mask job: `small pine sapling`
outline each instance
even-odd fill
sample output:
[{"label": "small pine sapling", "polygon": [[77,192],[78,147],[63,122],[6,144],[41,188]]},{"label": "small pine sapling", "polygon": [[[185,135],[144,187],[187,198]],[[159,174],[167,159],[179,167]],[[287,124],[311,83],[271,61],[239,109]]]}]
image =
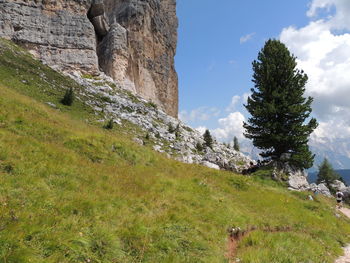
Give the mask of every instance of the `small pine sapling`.
[{"label": "small pine sapling", "polygon": [[61,102],[63,105],[70,106],[73,104],[74,100],[74,92],[72,88],[68,88],[70,89],[66,90],[64,97],[61,100]]}]

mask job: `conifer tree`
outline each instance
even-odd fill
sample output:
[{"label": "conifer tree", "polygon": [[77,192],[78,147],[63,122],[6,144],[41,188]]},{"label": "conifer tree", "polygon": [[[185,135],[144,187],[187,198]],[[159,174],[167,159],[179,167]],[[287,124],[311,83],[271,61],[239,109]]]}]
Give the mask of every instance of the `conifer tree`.
[{"label": "conifer tree", "polygon": [[240,146],[238,140],[239,139],[235,136],[234,135],[233,146],[234,150],[239,151],[240,151]]},{"label": "conifer tree", "polygon": [[70,106],[73,104],[74,100],[74,92],[72,88],[68,88],[70,89],[66,90],[64,97],[61,100],[61,102],[63,105]]},{"label": "conifer tree", "polygon": [[109,130],[113,129],[114,125],[114,120],[112,119],[110,119],[104,127],[105,129],[109,129]]},{"label": "conifer tree", "polygon": [[[307,144],[309,136],[318,125],[316,119],[310,118],[312,97],[304,98],[305,86],[309,77],[303,72],[297,69],[296,58],[292,55],[284,44],[277,40],[268,40],[258,55],[258,59],[253,62],[253,80],[255,88],[251,89],[252,93],[245,107],[251,115],[247,123],[244,123],[245,132],[245,136],[253,141],[254,146],[262,150],[261,156],[269,160],[280,160],[283,153],[289,153],[291,157],[288,161],[300,168],[310,168],[313,163],[314,155],[311,153]],[[309,122],[305,123],[309,118]]]},{"label": "conifer tree", "polygon": [[319,184],[324,182],[328,187],[336,180],[339,180],[340,178],[340,177],[334,170],[332,166],[326,158],[325,158],[321,165],[319,167],[319,171],[317,177],[317,183]]},{"label": "conifer tree", "polygon": [[212,148],[213,140],[209,130],[207,129],[204,134],[203,136],[204,138],[204,145],[207,147]]}]

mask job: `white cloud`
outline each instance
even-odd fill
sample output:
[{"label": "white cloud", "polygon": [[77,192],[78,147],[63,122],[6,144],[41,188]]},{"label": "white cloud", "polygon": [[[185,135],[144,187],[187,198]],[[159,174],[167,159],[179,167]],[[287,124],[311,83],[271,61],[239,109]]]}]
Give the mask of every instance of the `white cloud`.
[{"label": "white cloud", "polygon": [[220,114],[220,110],[214,107],[200,107],[189,112],[185,110],[180,112],[179,115],[179,119],[186,123],[200,121],[206,121],[214,117],[216,117]]},{"label": "white cloud", "polygon": [[331,33],[330,29],[321,21],[311,23],[307,26],[301,29],[290,28],[284,29],[281,35],[281,40],[286,43],[289,48],[298,58],[298,66],[304,70],[309,75],[309,81],[307,85],[307,94],[315,98],[314,106],[316,114],[323,119],[327,117],[331,118],[342,115],[350,120],[350,101],[347,97],[350,91],[350,79],[349,75],[350,69],[350,34],[335,35]]},{"label": "white cloud", "polygon": [[231,141],[234,136],[235,136],[240,139],[244,138],[243,132],[244,133],[243,123],[245,120],[245,118],[241,112],[234,112],[232,113],[231,113],[226,117],[218,120],[219,126],[220,127],[212,131],[213,134],[218,140],[223,141]]},{"label": "white cloud", "polygon": [[241,37],[240,40],[240,44],[246,43],[247,42],[253,38],[256,33],[254,32],[255,33],[251,33]]},{"label": "white cloud", "polygon": [[310,8],[307,14],[310,17],[317,17],[318,13],[318,11],[323,10],[330,12],[332,8],[335,8],[335,12],[334,14],[330,13],[330,15],[326,21],[323,22],[333,29],[339,30],[350,29],[350,15],[349,17],[350,9],[350,1],[348,0],[314,0],[311,4]]},{"label": "white cloud", "polygon": [[232,97],[230,105],[226,108],[226,111],[230,112],[234,111],[237,105],[241,100],[241,96],[236,95]]},{"label": "white cloud", "polygon": [[348,123],[344,120],[331,120],[327,122],[320,121],[318,128],[314,131],[314,132],[311,137],[311,139],[315,142],[324,142],[326,138],[327,139],[332,140],[339,139],[343,139],[350,138],[350,128],[349,123]]},{"label": "white cloud", "polygon": [[[316,18],[316,20],[301,28],[290,27],[283,29],[280,38],[297,57],[298,67],[304,70],[309,75],[309,79],[306,89],[306,94],[314,97],[314,102],[313,106],[314,112],[320,124],[316,131],[312,134],[310,143],[315,147],[324,148],[328,144],[328,150],[337,151],[332,143],[346,140],[350,140],[350,101],[349,97],[350,91],[350,34],[344,30],[350,30],[350,0],[314,0],[311,4],[307,15],[312,18]],[[318,18],[319,11],[324,11],[328,12],[329,16],[325,18]],[[342,149],[345,145],[342,141]],[[350,151],[350,144],[347,144],[349,148]]]},{"label": "white cloud", "polygon": [[203,135],[207,129],[205,126],[200,126],[196,128],[195,128],[199,133]]}]

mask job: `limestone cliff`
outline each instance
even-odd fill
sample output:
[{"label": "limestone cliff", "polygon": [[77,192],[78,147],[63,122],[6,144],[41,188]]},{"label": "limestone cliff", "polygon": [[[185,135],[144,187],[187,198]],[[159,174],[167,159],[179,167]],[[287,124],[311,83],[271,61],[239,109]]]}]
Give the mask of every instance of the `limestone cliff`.
[{"label": "limestone cliff", "polygon": [[174,58],[176,50],[177,36],[177,28],[176,5],[175,0],[33,0],[0,0],[0,37],[5,37],[23,45],[34,55],[50,65],[65,71],[79,70],[86,73],[97,74],[101,70],[118,82],[123,87],[131,90],[145,98],[154,102],[172,116],[177,116],[178,110],[178,98],[177,75],[174,68]]}]

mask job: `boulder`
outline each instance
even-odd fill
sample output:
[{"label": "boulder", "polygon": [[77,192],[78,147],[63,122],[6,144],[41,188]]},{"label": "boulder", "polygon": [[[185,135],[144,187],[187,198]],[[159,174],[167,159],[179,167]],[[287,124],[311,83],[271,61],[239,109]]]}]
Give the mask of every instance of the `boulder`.
[{"label": "boulder", "polygon": [[274,162],[272,163],[273,171],[273,178],[277,179],[278,180],[285,180],[287,181],[290,188],[296,190],[305,190],[309,189],[309,184],[307,180],[307,175],[306,171],[297,167],[293,166],[288,163],[284,162]]},{"label": "boulder", "polygon": [[203,161],[201,164],[209,168],[215,169],[216,170],[220,170],[220,167],[217,165],[213,163],[207,161]]},{"label": "boulder", "polygon": [[310,184],[309,190],[310,190],[316,194],[320,194],[324,195],[328,197],[332,197],[332,193],[331,195],[330,191],[327,186],[323,183],[322,183],[318,185],[314,183],[312,184]]},{"label": "boulder", "polygon": [[338,180],[334,181],[331,185],[331,187],[337,191],[340,191],[341,192],[345,191],[347,187],[346,187],[344,183]]},{"label": "boulder", "polygon": [[307,178],[305,175],[298,173],[291,173],[288,178],[288,184],[292,189],[299,190],[308,190],[310,187],[309,182],[308,184]]}]

